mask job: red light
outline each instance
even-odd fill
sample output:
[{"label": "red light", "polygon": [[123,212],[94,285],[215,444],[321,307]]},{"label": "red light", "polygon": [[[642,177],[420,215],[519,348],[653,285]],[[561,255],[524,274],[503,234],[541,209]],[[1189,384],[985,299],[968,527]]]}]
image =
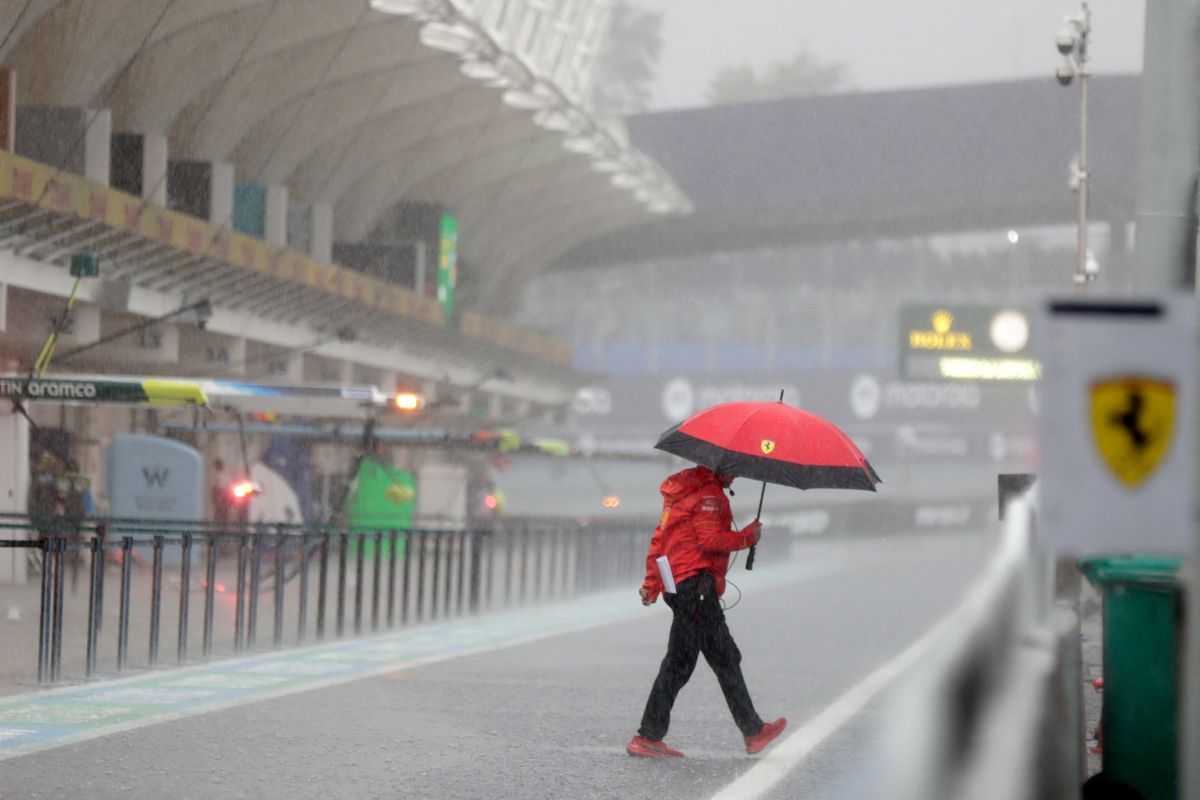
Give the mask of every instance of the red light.
[{"label": "red light", "polygon": [[214,587],[216,591],[221,593],[225,592],[225,585],[219,582],[214,584]]},{"label": "red light", "polygon": [[493,511],[497,509],[499,504],[496,495],[488,493],[490,494],[485,495],[483,499],[483,503],[486,508]]}]

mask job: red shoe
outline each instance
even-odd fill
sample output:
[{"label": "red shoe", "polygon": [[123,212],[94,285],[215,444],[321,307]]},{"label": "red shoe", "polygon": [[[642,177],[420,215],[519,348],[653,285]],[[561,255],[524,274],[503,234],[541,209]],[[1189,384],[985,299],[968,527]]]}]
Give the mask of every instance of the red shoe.
[{"label": "red shoe", "polygon": [[773,722],[764,723],[759,733],[745,737],[746,749],[747,754],[755,754],[760,752],[786,729],[787,722],[785,718],[781,717]]},{"label": "red shoe", "polygon": [[662,741],[650,740],[636,734],[626,747],[626,752],[631,756],[653,758],[683,757],[683,753],[669,746]]}]

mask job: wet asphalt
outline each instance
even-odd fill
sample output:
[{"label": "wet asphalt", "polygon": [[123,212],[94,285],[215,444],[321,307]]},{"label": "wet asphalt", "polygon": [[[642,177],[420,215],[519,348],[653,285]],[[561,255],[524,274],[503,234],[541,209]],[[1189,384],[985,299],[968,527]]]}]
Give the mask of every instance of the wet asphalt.
[{"label": "wet asphalt", "polygon": [[[0,797],[5,798],[521,798],[589,798],[687,800],[712,796],[757,763],[746,755],[712,673],[702,661],[678,700],[667,741],[687,754],[682,760],[636,760],[624,754],[665,648],[670,615],[661,603],[625,621],[339,685],[162,723],[0,762]],[[796,548],[797,581],[783,586],[756,588],[754,575],[736,566],[730,576],[744,594],[726,616],[744,657],[743,670],[761,717],[788,716],[791,734],[951,611],[985,562],[994,540],[987,535],[942,534],[809,544]],[[767,797],[841,797],[873,764],[874,733],[886,708],[887,691],[813,750]],[[732,587],[725,598],[732,604],[739,592]],[[636,586],[630,586],[630,603],[637,604]]]}]

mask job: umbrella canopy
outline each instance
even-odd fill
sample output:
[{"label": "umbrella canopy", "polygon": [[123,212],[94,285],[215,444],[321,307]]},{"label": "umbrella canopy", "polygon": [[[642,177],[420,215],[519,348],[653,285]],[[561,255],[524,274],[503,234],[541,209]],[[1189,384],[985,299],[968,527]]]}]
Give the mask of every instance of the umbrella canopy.
[{"label": "umbrella canopy", "polygon": [[802,489],[819,488],[839,488],[875,491],[875,484],[883,482],[862,453],[846,434],[827,420],[781,402],[732,402],[717,405],[696,414],[663,433],[655,447],[719,472]]}]

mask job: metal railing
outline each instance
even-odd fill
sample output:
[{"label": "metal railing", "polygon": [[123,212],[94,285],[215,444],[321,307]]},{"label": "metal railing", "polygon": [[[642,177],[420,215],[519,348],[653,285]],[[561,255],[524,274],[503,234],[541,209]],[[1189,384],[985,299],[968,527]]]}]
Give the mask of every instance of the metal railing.
[{"label": "metal railing", "polygon": [[[641,578],[649,532],[638,527],[601,528],[573,525],[500,525],[488,530],[411,530],[255,525],[234,528],[207,523],[151,523],[122,520],[92,521],[73,526],[31,525],[27,519],[0,517],[0,547],[25,547],[38,553],[32,570],[39,572],[37,678],[39,684],[158,665],[173,633],[176,663],[261,649],[268,643],[258,627],[267,605],[270,648],[296,646],[333,637],[356,636],[526,604],[557,601],[622,585],[635,587]],[[144,661],[131,649],[132,627],[145,639]],[[64,668],[64,651],[75,647],[74,672]],[[115,581],[116,601],[105,599]],[[168,627],[163,616],[175,614]]]},{"label": "metal railing", "polygon": [[1028,496],[1010,503],[1000,550],[960,607],[933,633],[911,663],[884,724],[878,764],[873,765],[883,795],[901,799],[984,798],[990,800],[1078,796],[1085,771],[1081,691],[1083,686],[1078,617],[1054,597],[1054,560],[1032,548],[1033,506]]}]

